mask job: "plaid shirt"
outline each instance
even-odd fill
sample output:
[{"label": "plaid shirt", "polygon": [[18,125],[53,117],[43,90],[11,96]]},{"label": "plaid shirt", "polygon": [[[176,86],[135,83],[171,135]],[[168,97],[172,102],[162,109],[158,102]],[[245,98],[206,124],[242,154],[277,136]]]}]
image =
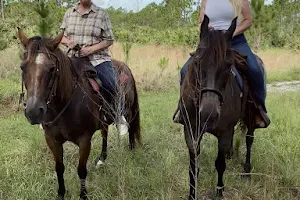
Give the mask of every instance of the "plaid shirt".
[{"label": "plaid shirt", "polygon": [[[84,45],[90,46],[99,43],[104,40],[115,40],[112,31],[112,27],[108,13],[103,9],[99,7],[92,3],[90,9],[82,15],[79,12],[79,2],[73,7],[69,8],[65,13],[61,27],[61,29],[65,29],[65,33],[64,33],[66,37],[72,40],[81,46]],[[106,48],[94,54],[88,56],[91,63],[94,66],[98,65],[106,61],[111,61],[111,58],[108,53],[108,48]],[[71,51],[69,56],[75,53]]]}]

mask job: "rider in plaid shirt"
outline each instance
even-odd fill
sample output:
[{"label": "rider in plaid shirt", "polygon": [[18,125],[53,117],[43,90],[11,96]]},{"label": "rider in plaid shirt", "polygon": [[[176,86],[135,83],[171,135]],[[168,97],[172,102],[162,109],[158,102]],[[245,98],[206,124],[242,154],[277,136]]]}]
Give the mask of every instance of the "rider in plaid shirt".
[{"label": "rider in plaid shirt", "polygon": [[[107,101],[113,104],[116,96],[116,78],[117,74],[115,69],[112,65],[111,57],[108,53],[108,47],[112,45],[114,40],[114,36],[112,31],[112,27],[108,13],[104,9],[97,6],[89,0],[80,0],[75,6],[68,9],[65,14],[62,22],[61,29],[64,29],[65,34],[61,43],[72,49],[77,43],[81,48],[79,57],[88,57],[90,62],[95,68],[100,79],[107,97],[108,97]],[[124,116],[122,116],[124,123],[120,124],[121,134],[126,134],[128,129],[126,120]],[[71,50],[71,55],[74,54]]]}]

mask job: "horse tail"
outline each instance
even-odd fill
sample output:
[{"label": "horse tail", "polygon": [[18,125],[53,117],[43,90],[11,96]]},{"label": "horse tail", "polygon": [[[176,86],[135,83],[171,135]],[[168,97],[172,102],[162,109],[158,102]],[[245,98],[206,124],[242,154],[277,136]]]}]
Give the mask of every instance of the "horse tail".
[{"label": "horse tail", "polygon": [[132,120],[130,123],[129,132],[130,135],[131,133],[133,137],[134,135],[135,140],[140,144],[141,144],[141,140],[140,123],[140,117],[139,102],[137,90],[135,83],[135,81],[133,77],[132,77],[134,92],[134,101],[132,107],[131,107],[133,119]]}]

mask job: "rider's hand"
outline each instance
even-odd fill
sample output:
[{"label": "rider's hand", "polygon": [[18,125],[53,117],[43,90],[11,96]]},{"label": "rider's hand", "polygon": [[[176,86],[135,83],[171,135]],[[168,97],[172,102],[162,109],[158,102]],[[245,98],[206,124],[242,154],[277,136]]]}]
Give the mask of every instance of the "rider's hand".
[{"label": "rider's hand", "polygon": [[72,40],[69,40],[68,45],[67,43],[68,48],[72,49],[78,44]]},{"label": "rider's hand", "polygon": [[83,46],[80,51],[80,57],[84,57],[94,53],[94,48],[91,46]]}]

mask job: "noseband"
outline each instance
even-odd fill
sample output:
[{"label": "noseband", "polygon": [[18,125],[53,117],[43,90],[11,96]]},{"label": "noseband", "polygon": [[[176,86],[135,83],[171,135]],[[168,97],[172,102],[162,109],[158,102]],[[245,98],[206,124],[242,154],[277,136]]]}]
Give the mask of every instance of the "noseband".
[{"label": "noseband", "polygon": [[200,98],[202,99],[203,94],[207,92],[211,92],[217,94],[218,98],[219,96],[220,105],[223,105],[224,101],[223,95],[222,94],[218,89],[210,88],[204,88],[200,90]]},{"label": "noseband", "polygon": [[[200,99],[202,99],[203,94],[207,92],[211,92],[216,94],[218,96],[220,103],[221,107],[222,106],[224,102],[224,98],[222,93],[217,89],[213,88],[205,87],[206,88],[202,88],[200,91]],[[235,74],[233,70],[232,71],[233,64],[230,69],[231,74],[234,76],[235,76]],[[229,77],[227,81],[226,80],[226,85],[228,81],[230,77]]]}]

